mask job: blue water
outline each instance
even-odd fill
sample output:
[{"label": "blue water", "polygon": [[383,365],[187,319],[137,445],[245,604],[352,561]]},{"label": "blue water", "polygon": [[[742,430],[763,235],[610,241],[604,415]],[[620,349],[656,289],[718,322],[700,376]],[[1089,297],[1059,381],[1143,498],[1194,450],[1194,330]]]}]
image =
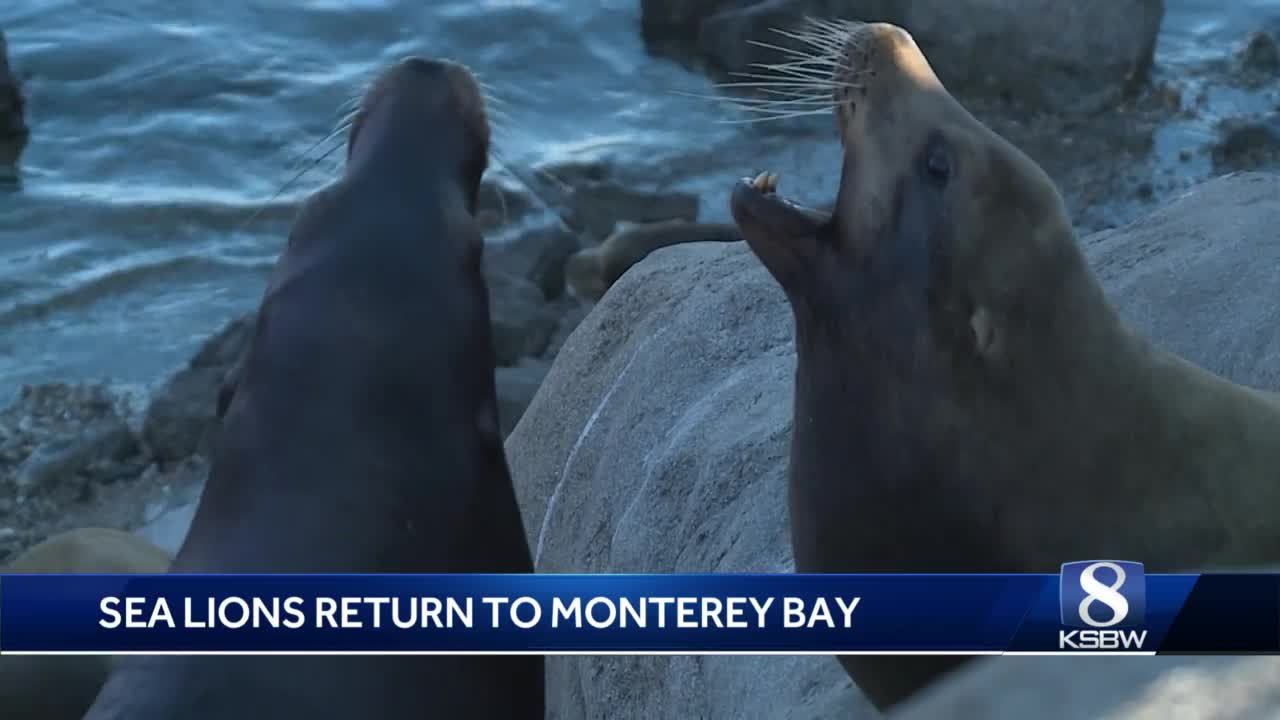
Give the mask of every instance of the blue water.
[{"label": "blue water", "polygon": [[[722,124],[724,107],[678,93],[712,93],[709,79],[644,53],[639,30],[639,0],[389,0],[199,3],[182,0],[4,0],[0,13],[15,68],[28,79],[32,140],[23,158],[23,189],[0,195],[0,398],[26,382],[104,378],[149,384],[185,360],[202,339],[231,317],[256,305],[269,266],[282,244],[294,202],[334,176],[338,154],[320,164],[255,215],[296,173],[296,161],[339,120],[338,110],[384,64],[410,54],[444,55],[465,62],[491,87],[506,110],[495,135],[504,161],[519,166],[578,160],[606,160],[655,186],[681,186],[702,193],[704,217],[723,220],[726,183],[754,167],[740,167],[749,137],[753,160],[783,173],[787,194],[820,201],[836,172],[821,146],[792,142],[762,129]],[[1164,73],[1222,56],[1249,31],[1280,23],[1278,0],[1170,0],[1157,58]],[[1168,128],[1156,143],[1167,149],[1204,140],[1203,124]]]}]

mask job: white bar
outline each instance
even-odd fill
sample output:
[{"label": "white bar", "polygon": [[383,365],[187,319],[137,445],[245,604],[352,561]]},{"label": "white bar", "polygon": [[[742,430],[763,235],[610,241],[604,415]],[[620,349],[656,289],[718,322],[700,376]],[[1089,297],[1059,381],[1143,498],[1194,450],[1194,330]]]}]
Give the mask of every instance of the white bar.
[{"label": "white bar", "polygon": [[1156,656],[1156,651],[914,651],[596,651],[242,651],[18,651],[0,650],[0,656],[223,656],[441,656],[452,655],[475,656],[530,655],[553,656],[820,656],[843,655],[893,656],[934,656],[938,655],[977,656]]}]

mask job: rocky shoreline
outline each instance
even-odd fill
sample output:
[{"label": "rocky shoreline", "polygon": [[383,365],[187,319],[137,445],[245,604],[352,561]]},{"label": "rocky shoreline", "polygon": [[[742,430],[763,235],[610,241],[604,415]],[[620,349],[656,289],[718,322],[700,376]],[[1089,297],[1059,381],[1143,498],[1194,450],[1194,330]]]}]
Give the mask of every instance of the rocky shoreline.
[{"label": "rocky shoreline", "polygon": [[[622,276],[598,306],[566,290],[566,268],[575,254],[594,248],[630,223],[701,222],[717,197],[673,190],[669,181],[631,177],[604,163],[542,168],[517,182],[504,172],[489,173],[481,199],[500,414],[528,522],[543,571],[788,570],[790,562],[781,515],[780,463],[786,430],[786,322],[759,317],[781,306],[752,260],[736,243],[700,243],[660,251]],[[1199,317],[1203,332],[1176,331],[1189,320],[1166,301],[1175,291],[1128,282],[1157,260],[1132,253],[1168,239],[1172,222],[1209,238],[1217,223],[1242,222],[1242,234],[1218,255],[1226,264],[1197,264],[1224,274],[1249,268],[1278,209],[1258,192],[1275,188],[1270,176],[1238,175],[1198,189],[1193,201],[1168,204],[1210,176],[1280,166],[1280,114],[1235,115],[1218,125],[1216,136],[1163,167],[1153,161],[1159,128],[1207,113],[1211,87],[1244,88],[1274,98],[1280,90],[1280,49],[1268,32],[1245,37],[1228,61],[1206,66],[1195,78],[1168,78],[1149,66],[1159,23],[1160,0],[1121,0],[1048,23],[1038,12],[1063,4],[1010,2],[981,2],[999,35],[1022,38],[1004,56],[978,57],[955,81],[972,112],[1039,161],[1060,186],[1101,274],[1129,308],[1160,307],[1139,319],[1177,352],[1242,381],[1275,386],[1271,355],[1241,359],[1256,326],[1269,320],[1243,297],[1268,298],[1265,287],[1235,286],[1241,309],[1228,320]],[[86,525],[136,530],[170,552],[181,542],[208,469],[208,450],[216,440],[216,392],[253,332],[254,316],[230,318],[183,366],[147,390],[104,383],[51,383],[24,387],[0,414],[0,565],[51,534]],[[870,715],[835,665],[813,659],[718,659],[692,668],[679,659],[567,659],[549,666],[549,686],[570,716],[669,714],[727,716],[730,711]],[[749,5],[735,0],[643,0],[644,33],[664,38],[658,51],[719,73],[771,58],[742,50],[779,19],[828,14],[838,4],[819,0],[770,0]],[[710,405],[694,412],[654,383],[631,378],[590,441],[591,463],[633,457],[644,427],[655,444],[678,426],[685,435],[644,467],[644,482],[621,470],[569,469],[562,451],[582,428],[570,423],[644,354],[632,373],[704,379]],[[942,62],[989,37],[944,32],[972,2],[916,2],[906,17],[893,16],[893,2],[838,3],[844,11],[914,25]],[[0,166],[17,164],[28,135],[20,84],[6,62],[0,34]],[[693,327],[680,353],[646,348],[662,312]],[[747,425],[702,423],[701,417],[737,417],[746,411]],[[1084,40],[1098,26],[1122,28],[1098,40],[1103,49]],[[742,371],[731,384],[719,374],[728,362]],[[1028,90],[1038,76],[1048,92]],[[1196,287],[1212,286],[1213,278],[1196,277]],[[1037,56],[1035,41],[1053,51]]]},{"label": "rocky shoreline", "polygon": [[[215,411],[218,389],[252,336],[255,318],[253,312],[233,319],[211,336],[187,363],[149,392],[102,383],[53,383],[22,388],[16,401],[0,413],[0,564],[49,535],[78,526],[97,525],[136,530],[174,508],[190,506],[201,488],[217,426]],[[653,223],[669,220],[696,221],[700,199],[687,193],[636,189],[608,178],[607,168],[573,169],[582,175],[557,210],[545,209],[537,197],[487,180],[479,214],[487,236],[485,271],[491,302],[491,324],[497,362],[496,379],[503,433],[508,435],[533,397],[564,341],[590,310],[591,303],[566,294],[564,269],[569,257],[583,248],[598,245],[620,223]],[[166,538],[161,545],[172,545],[181,538]]]},{"label": "rocky shoreline", "polygon": [[[231,319],[182,367],[150,392],[103,383],[43,385],[23,388],[14,404],[0,413],[0,562],[52,533],[87,523],[134,529],[149,524],[171,507],[189,505],[200,488],[212,434],[216,388],[252,332],[252,314]],[[667,189],[667,183],[626,177],[604,162],[541,169],[528,174],[491,173],[482,194],[480,218],[487,238],[486,261],[503,431],[510,433],[537,391],[565,341],[594,304],[566,291],[565,267],[572,255],[598,246],[617,229],[631,223],[697,222],[713,198]],[[1198,178],[1175,168],[1157,172],[1149,167],[1154,134],[1163,122],[1203,112],[1207,95],[1202,84],[1165,79],[1115,93],[1106,112],[1057,107],[1051,112],[986,81],[962,98],[987,124],[1035,157],[1059,184],[1081,231],[1099,230],[1128,220],[1114,211],[1115,197],[1129,197],[1129,216],[1187,190]],[[705,44],[714,29],[745,48],[778,20],[828,12],[821,1],[792,0],[742,7],[731,0],[710,3],[646,0],[642,4],[645,33],[664,33],[670,42],[656,51],[691,62],[700,57],[714,74],[760,59],[723,58]],[[1216,174],[1280,164],[1280,125],[1273,114],[1234,117],[1222,123],[1216,140],[1200,149]],[[1280,74],[1280,55],[1274,35],[1260,31],[1244,39],[1229,60],[1204,70],[1213,84],[1236,87],[1274,87]],[[1130,79],[1116,68],[1145,66],[1157,29],[1149,24],[1151,1],[1117,3],[1091,21],[1126,12],[1143,21],[1143,34],[1111,49],[1130,60],[1112,63],[1112,75],[1091,74],[1094,89],[1118,88]],[[17,161],[28,135],[21,85],[0,51],[0,145],[10,142],[0,159]],[[940,38],[929,30],[922,34],[944,58],[968,37]],[[1010,5],[995,14],[1017,27],[1032,11]],[[1092,60],[1079,53],[1052,61],[1083,66]],[[877,10],[854,2],[848,12]]]}]

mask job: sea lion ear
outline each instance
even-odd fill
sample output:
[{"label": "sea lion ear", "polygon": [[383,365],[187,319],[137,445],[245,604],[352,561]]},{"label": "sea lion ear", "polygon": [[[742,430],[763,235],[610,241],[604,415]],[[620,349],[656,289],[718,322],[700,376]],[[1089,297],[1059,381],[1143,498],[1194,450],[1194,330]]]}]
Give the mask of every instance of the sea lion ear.
[{"label": "sea lion ear", "polygon": [[975,353],[983,358],[988,357],[994,352],[997,338],[997,328],[991,313],[983,306],[978,306],[973,311],[970,318],[971,337]]}]

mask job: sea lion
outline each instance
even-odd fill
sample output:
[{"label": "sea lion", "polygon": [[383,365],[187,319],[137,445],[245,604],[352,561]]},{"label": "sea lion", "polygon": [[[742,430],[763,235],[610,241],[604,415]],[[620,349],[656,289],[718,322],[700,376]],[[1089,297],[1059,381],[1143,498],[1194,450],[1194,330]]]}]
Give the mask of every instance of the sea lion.
[{"label": "sea lion", "polygon": [[[82,717],[101,688],[110,670],[112,658],[103,656],[0,656],[0,707],[6,720],[77,720]],[[166,572],[172,559],[169,554],[136,534],[107,528],[81,528],[53,536],[31,547],[17,557],[4,572],[12,574],[161,573]]]},{"label": "sea lion", "polygon": [[[1280,482],[1280,403],[1273,394],[1236,385],[1163,351],[1126,328],[1083,256],[1056,185],[1034,161],[971,116],[945,89],[907,31],[889,24],[825,24],[810,33],[832,52],[829,91],[844,156],[836,203],[831,214],[804,209],[777,195],[777,178],[765,172],[732,188],[730,210],[748,245],[782,288],[793,312],[797,354],[788,500],[794,556],[798,572],[1057,572],[1062,562],[1102,557],[1141,561],[1155,572],[1274,563],[1280,559]],[[881,709],[889,708],[959,664],[963,657],[841,657],[854,683]]]},{"label": "sea lion", "polygon": [[724,223],[699,223],[678,219],[660,221],[637,223],[622,223],[599,245],[582,249],[569,257],[565,266],[566,291],[580,300],[595,302],[631,267],[658,249],[687,242],[734,242],[742,240],[736,225]]},{"label": "sea lion", "polygon": [[[489,128],[479,85],[461,64],[410,57],[386,69],[365,93],[350,130],[343,178],[309,198],[297,218],[258,311],[255,331],[224,414],[208,481],[172,573],[530,573],[533,567],[499,432],[487,293],[482,267],[482,238],[474,219],[479,182],[488,162]],[[297,657],[130,657],[114,671],[86,718],[96,720],[287,718],[542,718],[545,710],[542,657]]]}]

